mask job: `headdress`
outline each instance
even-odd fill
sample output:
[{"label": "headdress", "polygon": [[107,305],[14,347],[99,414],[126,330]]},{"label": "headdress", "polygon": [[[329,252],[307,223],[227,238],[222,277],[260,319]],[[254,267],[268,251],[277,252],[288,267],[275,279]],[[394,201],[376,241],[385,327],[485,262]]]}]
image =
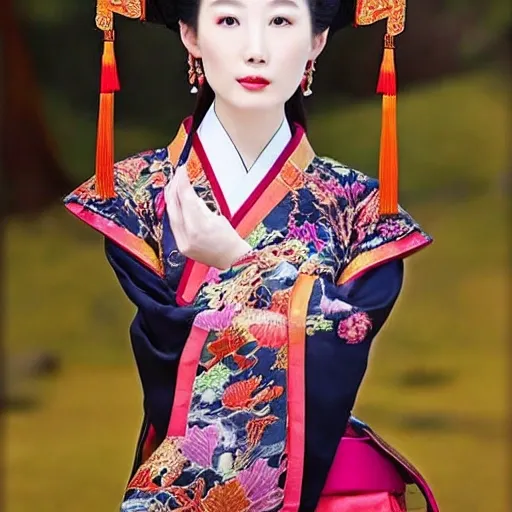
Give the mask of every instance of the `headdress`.
[{"label": "headdress", "polygon": [[[384,40],[384,53],[376,91],[383,96],[379,170],[380,214],[395,214],[398,208],[398,159],[396,113],[396,82],[394,62],[394,37],[404,31],[406,0],[317,0],[314,9],[315,25],[324,28],[330,27],[331,33],[350,25],[359,26],[372,24],[386,19],[387,28]],[[179,29],[179,19],[187,19],[186,11],[198,1],[176,0],[97,0],[96,25],[104,34],[104,47],[102,61],[96,159],[96,192],[103,198],[115,196],[113,175],[114,161],[113,125],[114,121],[114,93],[120,89],[114,52],[114,13],[142,21],[164,25],[175,32]]]}]

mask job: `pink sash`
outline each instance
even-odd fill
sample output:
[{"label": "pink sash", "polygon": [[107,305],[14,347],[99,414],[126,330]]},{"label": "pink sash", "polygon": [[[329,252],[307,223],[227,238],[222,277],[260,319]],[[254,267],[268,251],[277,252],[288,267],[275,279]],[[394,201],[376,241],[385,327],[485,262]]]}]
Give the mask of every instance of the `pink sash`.
[{"label": "pink sash", "polygon": [[371,493],[384,491],[401,494],[405,491],[405,483],[396,467],[391,461],[380,454],[372,444],[369,437],[344,437],[340,444],[323,490],[323,495],[329,495]]},{"label": "pink sash", "polygon": [[318,505],[315,512],[406,512],[405,496],[407,484],[415,484],[424,496],[425,506],[421,509],[430,512],[440,512],[432,492],[426,481],[415,468],[368,427],[354,418],[351,418],[346,434],[342,439],[339,445]]}]

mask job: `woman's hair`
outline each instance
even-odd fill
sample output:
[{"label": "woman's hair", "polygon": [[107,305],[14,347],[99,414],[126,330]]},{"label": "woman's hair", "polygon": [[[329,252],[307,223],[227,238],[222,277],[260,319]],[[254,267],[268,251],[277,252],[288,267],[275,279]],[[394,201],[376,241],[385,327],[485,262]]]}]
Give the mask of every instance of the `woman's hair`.
[{"label": "woman's hair", "polygon": [[[327,29],[336,12],[339,7],[339,0],[306,0],[310,9],[312,22],[312,31],[313,35],[318,35]],[[285,105],[285,112],[288,120],[291,124],[296,123],[307,129],[302,91],[300,85]],[[211,87],[205,79],[199,91],[195,108],[193,114],[193,126],[192,130],[195,131],[211,105],[214,99],[214,92]],[[202,0],[178,0],[176,4],[177,13],[180,20],[197,32],[200,2]]]}]

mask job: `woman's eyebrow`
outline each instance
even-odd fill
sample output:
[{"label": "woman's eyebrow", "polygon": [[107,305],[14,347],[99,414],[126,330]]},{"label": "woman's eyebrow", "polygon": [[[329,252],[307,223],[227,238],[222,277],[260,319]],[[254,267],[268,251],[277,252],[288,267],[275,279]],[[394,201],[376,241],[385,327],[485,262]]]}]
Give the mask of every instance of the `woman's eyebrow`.
[{"label": "woman's eyebrow", "polygon": [[[243,3],[238,0],[214,0],[210,5],[214,7],[223,6],[230,6],[243,7]],[[269,2],[271,6],[284,6],[296,8],[299,8],[298,4],[293,0],[272,0]],[[254,0],[257,1],[262,1],[260,0]]]}]

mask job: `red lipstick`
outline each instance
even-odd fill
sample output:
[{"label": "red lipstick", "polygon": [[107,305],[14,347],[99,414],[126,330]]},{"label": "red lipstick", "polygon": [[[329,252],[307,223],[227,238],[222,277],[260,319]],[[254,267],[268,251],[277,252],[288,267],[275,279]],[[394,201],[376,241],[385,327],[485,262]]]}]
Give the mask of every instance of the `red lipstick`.
[{"label": "red lipstick", "polygon": [[262,77],[258,76],[247,76],[236,80],[245,88],[249,90],[260,90],[266,87],[270,84],[270,81]]}]

